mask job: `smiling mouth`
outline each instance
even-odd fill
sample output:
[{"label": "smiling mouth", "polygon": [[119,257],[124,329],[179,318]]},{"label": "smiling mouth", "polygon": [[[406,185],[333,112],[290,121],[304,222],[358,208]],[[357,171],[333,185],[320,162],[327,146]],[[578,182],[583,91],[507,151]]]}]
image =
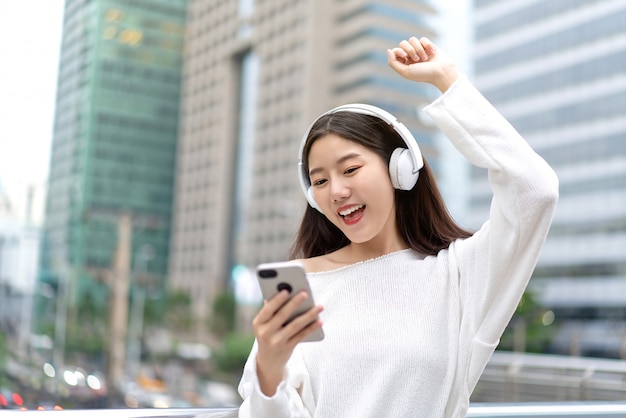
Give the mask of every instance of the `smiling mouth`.
[{"label": "smiling mouth", "polygon": [[366,205],[361,204],[359,205],[355,205],[339,211],[338,213],[346,223],[351,223],[358,220],[362,215]]}]

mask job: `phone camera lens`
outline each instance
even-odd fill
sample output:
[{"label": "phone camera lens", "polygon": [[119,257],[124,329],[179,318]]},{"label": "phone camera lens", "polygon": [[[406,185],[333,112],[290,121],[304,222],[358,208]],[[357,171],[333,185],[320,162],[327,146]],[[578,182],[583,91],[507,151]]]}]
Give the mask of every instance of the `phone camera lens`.
[{"label": "phone camera lens", "polygon": [[277,271],[273,269],[265,269],[259,271],[259,276],[262,278],[272,278],[277,277]]},{"label": "phone camera lens", "polygon": [[292,286],[287,283],[282,282],[277,285],[277,287],[278,291],[287,290],[288,294],[292,292]]}]

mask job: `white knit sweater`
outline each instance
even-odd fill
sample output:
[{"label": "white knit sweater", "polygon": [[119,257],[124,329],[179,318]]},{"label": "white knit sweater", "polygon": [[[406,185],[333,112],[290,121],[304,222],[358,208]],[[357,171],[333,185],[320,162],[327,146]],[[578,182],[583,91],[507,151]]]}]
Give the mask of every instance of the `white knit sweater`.
[{"label": "white knit sweater", "polygon": [[488,169],[490,183],[494,193],[489,220],[471,238],[456,241],[436,256],[423,257],[412,250],[404,250],[331,271],[308,274],[315,300],[326,308],[321,315],[326,338],[321,342],[299,344],[288,363],[284,380],[273,397],[265,397],[260,390],[256,375],[255,346],[244,369],[239,391],[244,400],[239,411],[239,417],[279,418],[284,417],[426,417],[465,417],[470,395],[512,315],[532,273],[550,225],[558,194],[558,181],[552,169],[530,147],[514,129],[463,76],[446,92],[425,109],[457,148],[474,164]]}]

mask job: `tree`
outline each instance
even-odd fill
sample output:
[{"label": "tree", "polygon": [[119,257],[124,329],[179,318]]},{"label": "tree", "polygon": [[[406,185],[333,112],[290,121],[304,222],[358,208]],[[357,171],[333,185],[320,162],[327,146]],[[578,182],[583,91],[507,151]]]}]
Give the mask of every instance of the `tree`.
[{"label": "tree", "polygon": [[235,297],[231,291],[226,290],[215,298],[213,305],[212,319],[211,324],[211,331],[222,340],[215,352],[213,358],[217,371],[225,375],[224,379],[234,384],[240,378],[241,372],[254,342],[254,335],[240,333],[236,331],[236,313],[237,307]]},{"label": "tree", "polygon": [[231,383],[236,383],[239,379],[244,366],[254,342],[254,335],[248,335],[233,332],[224,338],[221,345],[214,354],[214,359],[217,370],[227,376],[226,380],[231,380]]},{"label": "tree", "polygon": [[66,351],[74,356],[79,355],[85,355],[92,359],[99,357],[105,349],[105,338],[107,327],[107,322],[106,307],[94,300],[93,296],[89,292],[80,299],[76,308],[76,314],[71,316],[67,323],[66,336]]},{"label": "tree", "polygon": [[558,325],[555,321],[553,312],[539,305],[535,297],[530,291],[526,291],[523,295],[513,317],[502,336],[498,349],[510,350],[522,352],[545,352],[557,330]]},{"label": "tree", "polygon": [[192,323],[191,300],[189,293],[179,290],[166,293],[165,302],[165,322],[166,326],[169,330],[190,331]]},{"label": "tree", "polygon": [[216,297],[213,303],[213,307],[212,318],[210,327],[212,332],[218,337],[223,337],[235,330],[236,316],[236,302],[233,294],[229,291],[224,291]]}]

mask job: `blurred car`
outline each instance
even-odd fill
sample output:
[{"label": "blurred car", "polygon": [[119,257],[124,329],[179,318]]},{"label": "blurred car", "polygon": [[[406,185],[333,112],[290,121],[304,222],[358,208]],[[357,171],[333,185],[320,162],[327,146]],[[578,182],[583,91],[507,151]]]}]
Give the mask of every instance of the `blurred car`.
[{"label": "blurred car", "polygon": [[0,391],[0,409],[19,409],[24,406],[24,402],[22,396],[17,392],[11,390],[7,388],[2,388]]}]

